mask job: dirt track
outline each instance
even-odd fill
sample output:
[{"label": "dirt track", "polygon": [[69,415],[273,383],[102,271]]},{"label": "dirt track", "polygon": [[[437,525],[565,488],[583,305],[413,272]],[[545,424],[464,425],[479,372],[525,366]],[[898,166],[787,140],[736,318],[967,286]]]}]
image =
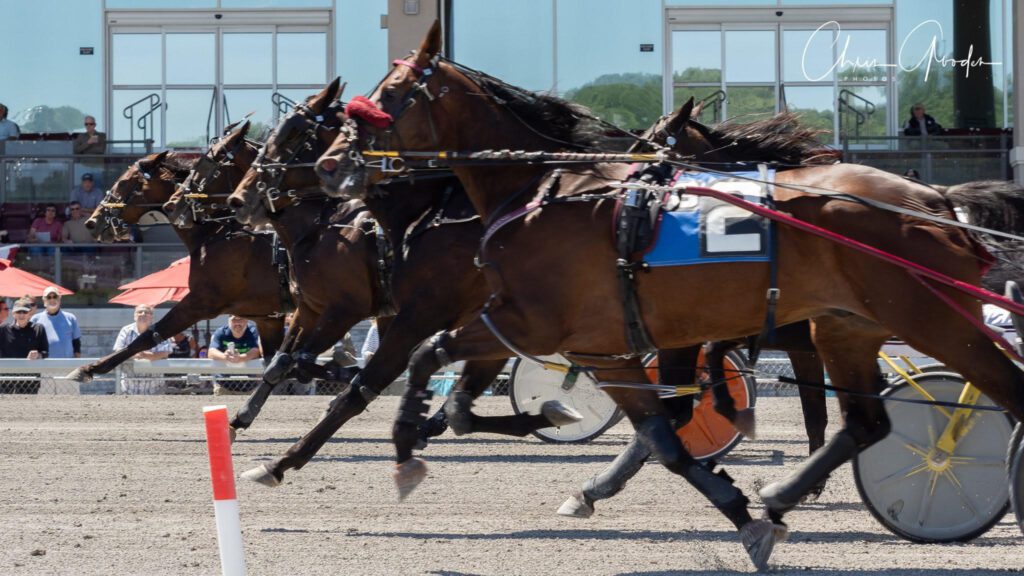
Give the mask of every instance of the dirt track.
[{"label": "dirt track", "polygon": [[[591,520],[569,520],[553,514],[570,489],[612,460],[630,430],[624,424],[587,446],[545,445],[536,440],[481,436],[470,439],[442,438],[426,452],[432,474],[405,504],[397,504],[390,478],[392,455],[388,437],[397,399],[385,397],[345,429],[303,470],[291,473],[276,491],[241,480],[239,494],[249,574],[429,574],[446,575],[491,574],[688,574],[752,572],[730,526],[698,494],[659,466],[647,466],[618,498],[601,504]],[[0,458],[0,574],[216,574],[220,572],[200,407],[220,401],[209,397],[0,397]],[[983,537],[967,545],[925,546],[902,541],[881,528],[860,504],[848,466],[838,470],[822,500],[788,516],[793,531],[792,540],[776,548],[773,573],[862,574],[988,574],[1024,567],[1024,539],[1008,517]],[[806,452],[796,398],[766,398],[759,401],[760,441],[740,444],[725,464],[749,496],[757,485],[779,477]],[[273,397],[253,429],[235,444],[236,474],[283,451],[318,418],[326,398]],[[504,413],[509,408],[505,397],[484,400],[483,413]],[[234,409],[242,400],[232,396],[227,403]]]}]

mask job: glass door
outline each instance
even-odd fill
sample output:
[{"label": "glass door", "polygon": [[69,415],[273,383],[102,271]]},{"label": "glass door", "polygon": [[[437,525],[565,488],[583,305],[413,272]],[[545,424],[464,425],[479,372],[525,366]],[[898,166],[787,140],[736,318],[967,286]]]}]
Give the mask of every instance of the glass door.
[{"label": "glass door", "polygon": [[840,133],[858,137],[887,136],[896,121],[890,102],[892,90],[891,69],[883,65],[891,61],[890,35],[891,9],[849,7],[823,12],[818,9],[787,9],[782,17],[763,9],[669,9],[670,73],[666,76],[671,96],[665,106],[675,109],[691,96],[706,101],[697,119],[708,124],[731,119],[752,121],[784,110],[800,113],[804,124],[827,131],[822,141],[838,144]]},{"label": "glass door", "polygon": [[202,148],[227,125],[249,115],[253,125],[250,133],[257,135],[269,131],[276,122],[279,114],[275,93],[294,101],[300,101],[323,87],[328,79],[330,60],[329,28],[324,26],[241,25],[237,26],[134,26],[110,27],[110,53],[109,139],[126,141],[152,138],[157,148]]}]

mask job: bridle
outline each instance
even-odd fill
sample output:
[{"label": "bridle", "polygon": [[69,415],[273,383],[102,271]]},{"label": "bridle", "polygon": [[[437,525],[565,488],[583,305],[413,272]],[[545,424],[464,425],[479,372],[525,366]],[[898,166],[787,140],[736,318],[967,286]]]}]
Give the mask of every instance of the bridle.
[{"label": "bridle", "polygon": [[[107,229],[112,230],[115,238],[123,238],[129,236],[130,228],[122,216],[123,210],[130,205],[144,207],[148,204],[133,204],[131,199],[142,194],[146,182],[152,179],[150,172],[143,168],[139,160],[131,166],[137,173],[129,180],[140,185],[133,188],[123,198],[120,191],[114,192],[118,185],[127,181],[119,180],[109,189],[105,193],[103,198],[99,204],[103,209],[102,213],[100,233]],[[155,207],[159,204],[149,204]]]},{"label": "bridle", "polygon": [[[215,217],[211,214],[219,209],[228,209],[227,204],[221,205],[214,202],[203,202],[211,198],[227,197],[233,192],[237,184],[232,178],[232,174],[238,167],[235,156],[243,146],[251,146],[255,150],[260,148],[263,144],[244,138],[238,138],[230,148],[214,153],[214,147],[222,138],[213,142],[208,150],[197,160],[188,176],[180,185],[177,194],[190,212],[194,223],[198,224],[208,221],[219,221],[233,219],[231,215]],[[208,194],[205,190],[221,177],[227,178],[226,191],[216,194]],[[184,212],[173,218],[175,225],[183,224]],[[175,214],[180,211],[176,207]]]},{"label": "bridle", "polygon": [[[340,103],[332,102],[322,114],[317,114],[304,104],[298,104],[281,123],[281,127],[287,126],[295,116],[304,120],[304,127],[298,134],[302,136],[291,148],[286,143],[280,147],[284,152],[281,159],[267,159],[267,152],[270,140],[261,149],[251,167],[257,173],[256,189],[264,206],[270,215],[276,214],[282,208],[275,205],[283,196],[297,203],[304,197],[322,194],[301,194],[295,190],[282,191],[280,188],[288,170],[301,169],[311,169],[315,167],[317,158],[304,162],[296,162],[300,155],[315,152],[315,144],[320,130],[333,130],[338,127],[326,124],[328,119],[340,111]],[[277,130],[271,138],[276,138]],[[290,134],[288,140],[295,138]]]},{"label": "bridle", "polygon": [[[396,123],[407,111],[415,106],[420,97],[425,98],[427,106],[448,94],[449,90],[448,86],[440,86],[435,96],[427,85],[434,76],[434,71],[441,59],[439,55],[435,55],[429,62],[429,66],[422,67],[405,59],[394,59],[392,65],[408,67],[416,76],[416,80],[397,101],[397,107],[392,110],[381,108],[391,118],[388,126],[383,129],[383,150],[403,149],[400,135],[395,130]],[[347,116],[352,124],[342,131],[346,137],[345,141],[349,148],[348,156],[355,166],[379,169],[383,173],[402,173],[406,168],[404,159],[400,157],[383,157],[378,160],[369,161],[362,155],[363,150],[376,151],[377,137],[368,134],[364,136],[360,134],[358,119]],[[436,148],[439,141],[433,115],[428,110],[426,114],[432,140]],[[370,93],[376,93],[387,79],[386,75]],[[391,146],[392,137],[397,141],[397,149]],[[409,56],[413,58],[417,52],[413,51]]]}]

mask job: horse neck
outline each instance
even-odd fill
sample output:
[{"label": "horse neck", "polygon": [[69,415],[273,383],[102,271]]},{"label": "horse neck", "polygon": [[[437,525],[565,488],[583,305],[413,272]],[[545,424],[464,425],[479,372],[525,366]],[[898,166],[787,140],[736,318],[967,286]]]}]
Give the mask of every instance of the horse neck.
[{"label": "horse neck", "polygon": [[325,202],[330,200],[317,198],[303,201],[297,204],[293,204],[282,209],[278,213],[271,221],[272,226],[279,236],[282,243],[288,251],[292,252],[302,239],[313,233],[324,224],[318,221],[323,211]]},{"label": "horse neck", "polygon": [[392,245],[399,245],[402,241],[405,233],[411,224],[437,205],[441,200],[444,189],[451,184],[454,179],[445,178],[434,180],[426,180],[419,182],[394,182],[381,187],[384,197],[376,195],[364,199],[364,203],[384,230]]}]

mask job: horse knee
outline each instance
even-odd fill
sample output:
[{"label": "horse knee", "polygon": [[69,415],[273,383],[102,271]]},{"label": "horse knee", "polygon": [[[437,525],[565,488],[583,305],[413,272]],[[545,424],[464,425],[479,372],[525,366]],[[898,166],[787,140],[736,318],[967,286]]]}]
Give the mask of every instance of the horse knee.
[{"label": "horse knee", "polygon": [[444,366],[452,362],[443,345],[451,337],[445,332],[441,332],[432,337],[418,347],[411,356],[409,367],[409,384],[428,382],[430,376]]}]

